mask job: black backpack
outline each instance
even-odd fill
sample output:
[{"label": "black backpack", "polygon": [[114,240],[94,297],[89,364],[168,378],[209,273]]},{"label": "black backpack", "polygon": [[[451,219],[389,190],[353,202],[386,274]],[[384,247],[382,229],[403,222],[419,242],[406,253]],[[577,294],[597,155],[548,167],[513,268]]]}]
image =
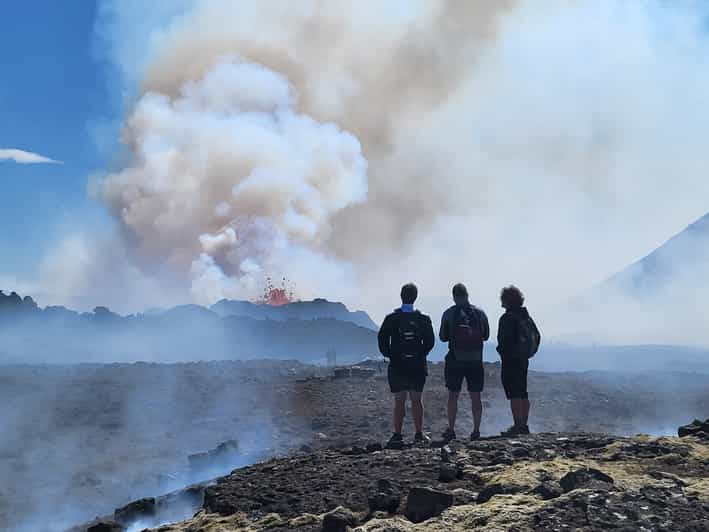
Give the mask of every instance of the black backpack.
[{"label": "black backpack", "polygon": [[413,359],[421,358],[424,334],[424,330],[420,312],[416,311],[408,313],[400,312],[398,318],[398,324],[396,333],[397,337],[397,344],[402,359]]},{"label": "black backpack", "polygon": [[541,336],[537,327],[533,320],[530,316],[521,316],[516,317],[518,325],[517,330],[517,353],[521,356],[528,358],[532,358],[538,351],[541,340]]},{"label": "black backpack", "polygon": [[481,359],[482,329],[477,310],[473,306],[461,307],[453,309],[454,314],[452,322],[452,329],[450,332],[453,354],[456,360],[463,362],[477,361]]}]

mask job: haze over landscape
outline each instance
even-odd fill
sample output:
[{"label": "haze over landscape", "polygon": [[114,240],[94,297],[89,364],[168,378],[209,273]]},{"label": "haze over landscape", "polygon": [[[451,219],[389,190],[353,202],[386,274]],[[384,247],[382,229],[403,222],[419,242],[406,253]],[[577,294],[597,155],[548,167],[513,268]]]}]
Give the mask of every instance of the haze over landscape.
[{"label": "haze over landscape", "polygon": [[[703,530],[709,519],[709,421],[709,347],[705,302],[709,295],[709,181],[706,176],[709,130],[709,4],[701,1],[624,0],[302,0],[67,0],[35,0],[2,6],[0,48],[7,51],[0,88],[0,250],[0,479],[0,531],[127,532],[176,522],[163,530],[328,530],[328,518],[362,532],[491,528],[497,530],[612,529],[619,513],[635,530]],[[430,315],[437,332],[454,283],[465,282],[472,302],[486,311],[493,331],[484,349],[483,440],[397,453],[380,445],[391,434],[391,400],[376,334],[385,315],[400,305],[400,287],[409,281],[418,285],[417,308]],[[531,436],[520,441],[498,437],[509,418],[496,345],[501,287],[519,285],[542,332],[541,349],[530,362]],[[437,341],[429,357],[424,431],[436,436],[446,428],[445,343]],[[448,505],[421,525],[413,501],[420,486],[434,490]],[[397,493],[403,510],[376,506]],[[472,414],[461,406],[461,424],[470,425]]]},{"label": "haze over landscape", "polygon": [[[701,2],[551,2],[541,8],[533,2],[394,2],[384,9],[377,4],[230,2],[208,0],[145,5],[141,2],[98,2],[91,44],[109,86],[110,109],[121,109],[93,139],[117,148],[90,175],[89,196],[111,216],[95,230],[76,219],[62,222],[62,238],[42,242],[41,267],[4,271],[5,290],[18,289],[45,304],[60,304],[86,311],[101,304],[122,313],[189,302],[211,304],[222,298],[252,299],[260,294],[265,276],[290,278],[302,298],[325,297],[368,310],[378,321],[390,308],[402,279],[415,279],[422,285],[421,306],[435,314],[445,306],[451,282],[463,279],[482,306],[495,309],[498,287],[514,281],[525,288],[535,309],[551,312],[628,266],[707,213],[703,144],[709,76],[702,67],[708,44]],[[662,307],[663,326],[652,316],[638,317],[632,302],[649,298],[636,286],[625,287],[602,313],[614,318],[593,326],[596,339],[708,345],[706,327],[697,327],[694,310],[708,262],[700,251],[706,230],[693,232],[696,244],[678,246],[662,260],[675,265],[648,306]],[[576,334],[583,326],[554,318],[545,327],[552,334]],[[625,308],[623,334],[614,328],[616,306]],[[675,295],[692,285],[694,302]],[[12,179],[12,163],[4,163],[3,173]],[[70,151],[55,156],[69,164]]]}]

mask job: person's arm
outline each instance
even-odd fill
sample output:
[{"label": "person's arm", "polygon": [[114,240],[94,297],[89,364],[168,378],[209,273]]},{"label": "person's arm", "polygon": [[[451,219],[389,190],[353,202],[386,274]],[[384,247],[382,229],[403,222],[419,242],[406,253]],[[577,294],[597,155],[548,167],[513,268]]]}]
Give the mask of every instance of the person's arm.
[{"label": "person's arm", "polygon": [[378,343],[380,352],[384,357],[391,358],[391,325],[389,315],[384,320],[380,328],[378,335]]},{"label": "person's arm", "polygon": [[435,335],[432,323],[429,317],[426,317],[426,320],[424,334],[423,347],[425,355],[428,356],[428,355],[435,345]]},{"label": "person's arm", "polygon": [[442,316],[440,329],[439,336],[441,342],[448,342],[450,339],[449,323],[448,315],[448,311],[445,311]]},{"label": "person's arm", "polygon": [[534,330],[535,330],[539,340],[539,344],[541,347],[541,341],[542,337],[538,327],[536,323],[533,319],[530,318],[533,328],[534,326]]},{"label": "person's arm", "polygon": [[497,352],[501,355],[512,353],[514,349],[515,337],[515,332],[514,328],[515,324],[512,317],[507,314],[503,314],[499,320],[498,333],[498,341]]},{"label": "person's arm", "polygon": [[487,317],[484,311],[480,309],[478,309],[480,317],[481,332],[481,336],[483,341],[487,341],[490,336],[490,331],[489,322]]}]

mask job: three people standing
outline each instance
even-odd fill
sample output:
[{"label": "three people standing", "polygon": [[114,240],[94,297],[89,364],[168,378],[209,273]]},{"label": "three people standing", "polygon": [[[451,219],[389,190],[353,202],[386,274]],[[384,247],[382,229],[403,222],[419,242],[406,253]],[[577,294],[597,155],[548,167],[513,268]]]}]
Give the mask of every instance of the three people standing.
[{"label": "three people standing", "polygon": [[[413,307],[419,292],[414,284],[406,284],[401,289],[402,306],[386,317],[380,329],[378,338],[380,353],[389,359],[388,378],[391,392],[394,396],[394,432],[388,445],[391,449],[403,447],[402,429],[405,415],[407,394],[411,401],[415,428],[414,444],[425,444],[430,440],[423,432],[423,408],[422,394],[428,372],[427,357],[434,345],[434,334],[430,318]],[[483,343],[489,339],[490,331],[487,317],[483,310],[470,303],[467,288],[459,282],[452,289],[454,305],[445,311],[442,317],[439,337],[442,342],[448,342],[448,352],[445,359],[444,374],[448,397],[447,407],[448,425],[443,434],[443,441],[449,441],[456,438],[455,428],[459,397],[464,380],[470,397],[474,426],[470,438],[474,440],[479,438],[483,406],[481,396],[484,385]],[[500,319],[498,330],[498,352],[502,360],[502,380],[506,395],[510,401],[514,424],[502,435],[513,436],[529,433],[528,420],[530,405],[527,390],[528,360],[537,352],[541,338],[537,327],[524,306],[524,297],[518,288],[512,286],[502,289],[501,302],[506,311]]]}]

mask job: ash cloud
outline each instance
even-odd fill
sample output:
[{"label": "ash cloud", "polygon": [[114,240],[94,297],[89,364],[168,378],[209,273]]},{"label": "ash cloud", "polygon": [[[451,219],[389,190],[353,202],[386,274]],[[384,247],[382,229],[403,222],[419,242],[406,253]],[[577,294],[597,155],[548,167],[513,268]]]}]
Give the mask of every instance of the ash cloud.
[{"label": "ash cloud", "polygon": [[[98,178],[91,188],[116,218],[128,263],[148,279],[171,277],[165,294],[204,303],[223,297],[251,297],[265,274],[293,277],[302,296],[345,300],[380,317],[396,299],[397,286],[412,278],[421,285],[421,307],[435,314],[446,305],[451,283],[464,280],[478,303],[493,311],[499,287],[514,281],[525,288],[531,307],[545,314],[630,264],[709,210],[709,182],[703,179],[709,76],[705,67],[708,40],[701,22],[707,11],[700,3],[555,1],[405,2],[310,2],[194,0],[163,7],[105,0],[97,26],[102,52],[120,75],[120,94],[128,107],[122,137],[128,152],[116,170]],[[638,342],[653,329],[639,318],[618,341]],[[545,328],[549,336],[578,332],[578,324],[549,318]],[[690,311],[670,297],[666,304],[679,323]],[[706,330],[699,327],[685,343],[707,344]],[[597,331],[598,339],[619,337],[614,331]]]}]

